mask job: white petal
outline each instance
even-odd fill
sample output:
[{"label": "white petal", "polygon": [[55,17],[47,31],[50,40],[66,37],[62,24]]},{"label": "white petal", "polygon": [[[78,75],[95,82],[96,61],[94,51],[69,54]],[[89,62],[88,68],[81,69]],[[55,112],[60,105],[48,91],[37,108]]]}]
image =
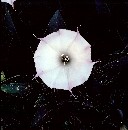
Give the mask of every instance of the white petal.
[{"label": "white petal", "polygon": [[[78,33],[70,30],[62,29],[61,29],[59,30],[60,36],[60,41],[61,39],[60,46],[61,44],[62,51],[66,51],[71,43],[73,42],[77,34]],[[62,48],[62,47],[63,47],[64,48]]]},{"label": "white petal", "polygon": [[90,62],[92,63],[88,62],[90,63],[80,64],[82,63],[76,63],[71,66],[68,70],[68,75],[67,73],[68,77],[69,87],[71,89],[74,87],[82,84],[86,81],[87,81],[91,73],[91,71],[93,67],[94,63]]},{"label": "white petal", "polygon": [[77,34],[75,38],[70,45],[68,49],[74,46],[79,46],[79,48],[83,50],[88,47],[90,47],[90,45],[79,33],[78,31]]},{"label": "white petal", "polygon": [[13,4],[15,0],[1,0],[1,2],[5,2],[13,6],[15,6]]},{"label": "white petal", "polygon": [[66,72],[64,67],[60,66],[62,67],[58,67],[50,71],[40,75],[41,79],[43,79],[44,83],[51,88],[55,88],[60,89],[69,90],[68,81]]},{"label": "white petal", "polygon": [[62,48],[62,44],[61,46],[60,42],[61,44],[60,39],[60,34],[58,32],[54,32],[50,34],[43,38],[39,38],[44,42],[45,42],[55,50],[58,52],[60,52],[60,48]]},{"label": "white petal", "polygon": [[47,44],[41,41],[34,55],[35,66],[36,68],[37,74],[40,74],[41,72],[45,72],[57,67],[58,65],[59,67],[58,57],[58,53]]},{"label": "white petal", "polygon": [[86,47],[85,49],[81,48],[79,44],[78,44],[71,46],[68,51],[68,52],[71,56],[71,60],[73,60],[75,62],[79,62],[84,63],[88,61],[91,61],[91,50],[90,46]]},{"label": "white petal", "polygon": [[60,52],[62,52],[66,51],[69,46],[75,38],[77,34],[77,32],[72,31],[64,29],[59,29],[59,31],[58,32],[54,32],[45,37],[46,38],[41,38],[41,40],[44,40],[46,42],[55,49]]}]

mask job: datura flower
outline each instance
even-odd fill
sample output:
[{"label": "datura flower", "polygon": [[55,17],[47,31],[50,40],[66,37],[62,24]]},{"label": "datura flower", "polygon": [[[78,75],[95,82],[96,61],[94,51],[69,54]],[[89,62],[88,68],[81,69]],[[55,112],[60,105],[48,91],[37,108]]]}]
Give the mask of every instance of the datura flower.
[{"label": "datura flower", "polygon": [[82,37],[78,31],[76,32],[64,29],[60,29],[56,32],[54,32],[50,34],[43,38],[39,38],[40,42],[35,52],[34,57],[35,66],[37,74],[36,77],[38,77],[39,76],[42,80],[48,87],[53,88],[68,90],[70,91],[72,88],[80,85],[87,81],[91,73],[93,66],[96,63],[91,61],[91,47],[89,43]]}]

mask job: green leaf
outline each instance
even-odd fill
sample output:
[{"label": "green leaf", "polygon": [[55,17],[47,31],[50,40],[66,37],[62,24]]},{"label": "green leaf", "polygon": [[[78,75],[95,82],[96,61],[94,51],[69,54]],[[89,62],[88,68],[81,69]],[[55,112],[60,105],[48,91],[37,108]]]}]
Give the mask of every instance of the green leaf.
[{"label": "green leaf", "polygon": [[1,73],[1,81],[4,81],[5,79],[5,75],[3,71]]},{"label": "green leaf", "polygon": [[10,83],[8,84],[2,84],[1,86],[1,90],[4,92],[12,94],[20,94],[25,91],[26,88],[26,84],[22,83]]}]

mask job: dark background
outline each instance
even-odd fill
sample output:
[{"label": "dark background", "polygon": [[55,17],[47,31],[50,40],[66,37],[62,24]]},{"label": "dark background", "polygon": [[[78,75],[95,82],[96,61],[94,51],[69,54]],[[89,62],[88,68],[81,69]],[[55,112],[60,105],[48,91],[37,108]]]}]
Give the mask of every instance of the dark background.
[{"label": "dark background", "polygon": [[[1,3],[0,7],[1,35],[0,39],[1,57],[1,70],[5,72],[6,78],[9,78],[16,75],[20,75],[9,80],[4,83],[8,84],[11,82],[23,83],[27,86],[20,86],[20,91],[15,92],[13,91],[1,91],[1,110],[2,116],[1,121],[2,125],[1,129],[17,130],[22,129],[22,130],[41,129],[41,126],[45,130],[49,129],[52,130],[93,130],[119,130],[122,125],[128,126],[128,85],[127,81],[128,63],[128,47],[127,49],[128,41],[128,2],[125,0],[116,1],[96,0],[81,0],[75,1],[71,0],[67,1],[63,0],[22,0],[17,0],[14,4],[14,10],[8,3]],[[48,23],[58,8],[60,11],[62,19],[58,22],[60,23],[60,28],[65,28],[74,31],[78,28],[81,35],[91,44],[92,52],[92,61],[101,61],[94,66],[92,73],[89,79],[85,84],[75,88],[72,90],[75,97],[70,94],[70,92],[62,90],[54,90],[49,88],[38,79],[38,82],[32,79],[36,73],[34,64],[33,55],[40,41],[33,36],[34,33],[38,37],[44,37],[50,33]]]}]

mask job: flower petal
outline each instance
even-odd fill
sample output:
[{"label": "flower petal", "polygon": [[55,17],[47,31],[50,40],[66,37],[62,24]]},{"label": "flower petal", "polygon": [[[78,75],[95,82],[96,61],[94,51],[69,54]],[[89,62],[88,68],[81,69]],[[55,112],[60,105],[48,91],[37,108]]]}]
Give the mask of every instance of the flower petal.
[{"label": "flower petal", "polygon": [[[78,33],[70,30],[63,29],[59,29],[60,37],[61,43],[60,41],[61,46],[61,49],[62,51],[66,51],[71,43],[73,42],[77,34]],[[62,46],[63,46],[63,50],[62,50]]]},{"label": "flower petal", "polygon": [[94,63],[88,63],[84,64],[78,63],[74,63],[68,70],[68,75],[67,73],[68,77],[68,80],[70,87],[71,90],[73,87],[83,84],[86,80],[87,81],[91,73],[91,71],[93,67]]},{"label": "flower petal", "polygon": [[58,52],[60,52],[60,48],[62,48],[62,45],[59,43],[61,43],[60,38],[59,36],[61,35],[57,32],[54,32],[50,34],[43,38],[40,38],[42,41],[46,43],[50,46],[55,50]]},{"label": "flower petal", "polygon": [[44,38],[41,38],[41,40],[44,40],[46,42],[55,49],[60,52],[65,51],[66,51],[66,50],[73,41],[75,38],[77,34],[77,32],[72,31],[64,29],[59,29],[59,31],[58,32],[54,32],[50,34]]},{"label": "flower petal", "polygon": [[6,2],[11,5],[14,6],[14,4],[13,3],[17,0],[1,0],[1,2]]},{"label": "flower petal", "polygon": [[71,48],[69,47],[78,46],[79,46],[79,48],[83,49],[83,50],[87,47],[91,45],[82,37],[78,31],[75,33],[78,35],[76,35],[74,40],[73,40],[68,48],[69,49]]},{"label": "flower petal", "polygon": [[39,45],[37,50],[36,51],[34,55],[35,66],[36,68],[37,74],[42,72],[43,71],[47,71],[52,69],[58,66],[59,66],[58,57],[58,53],[53,49],[45,43],[41,41]]},{"label": "flower petal", "polygon": [[71,56],[71,58],[73,61],[74,62],[79,62],[85,64],[85,63],[90,61],[91,63],[91,50],[90,46],[87,46],[85,49],[81,48],[79,44],[77,44],[72,46],[71,46],[68,51],[68,52]]},{"label": "flower petal", "polygon": [[60,89],[69,90],[68,83],[68,81],[65,69],[63,68],[65,67],[60,66],[62,67],[59,67],[43,74],[41,75],[40,76],[42,80],[43,80],[45,84],[51,88],[55,88]]}]

